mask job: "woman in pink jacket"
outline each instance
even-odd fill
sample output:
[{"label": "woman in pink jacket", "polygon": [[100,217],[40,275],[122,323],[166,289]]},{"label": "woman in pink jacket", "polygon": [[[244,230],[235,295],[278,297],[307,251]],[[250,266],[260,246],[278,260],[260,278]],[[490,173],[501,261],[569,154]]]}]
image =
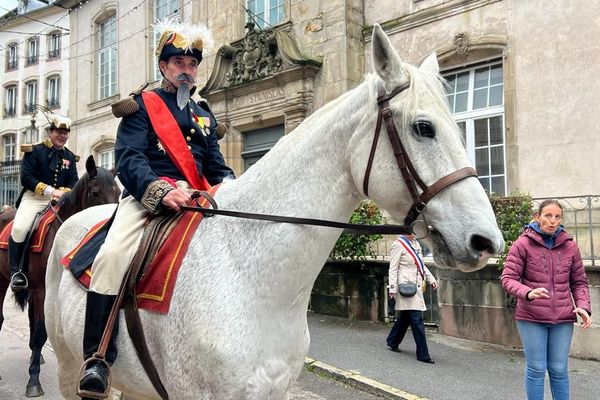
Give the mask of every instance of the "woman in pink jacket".
[{"label": "woman in pink jacket", "polygon": [[577,315],[581,316],[583,329],[589,327],[592,321],[587,278],[579,250],[572,237],[562,228],[563,207],[555,200],[545,200],[534,215],[535,218],[510,248],[501,278],[504,289],[517,298],[515,317],[523,345],[526,360],[525,387],[528,400],[542,400],[544,396],[544,383],[546,371],[548,372],[553,400],[569,400],[568,360],[574,324],[577,320]]}]

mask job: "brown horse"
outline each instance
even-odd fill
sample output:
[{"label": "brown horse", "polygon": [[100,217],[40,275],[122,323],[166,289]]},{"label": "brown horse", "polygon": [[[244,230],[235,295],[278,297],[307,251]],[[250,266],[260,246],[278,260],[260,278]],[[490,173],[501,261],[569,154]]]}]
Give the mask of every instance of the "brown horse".
[{"label": "brown horse", "polygon": [[[55,235],[63,221],[83,209],[93,206],[118,202],[120,191],[112,173],[101,167],[97,167],[91,155],[86,161],[86,173],[81,177],[72,190],[61,197],[58,203],[57,217],[51,224],[41,253],[28,253],[24,264],[29,283],[29,289],[15,293],[15,300],[23,311],[27,304],[30,330],[29,346],[32,352],[30,360],[29,373],[29,379],[26,389],[26,397],[36,397],[44,394],[39,379],[41,356],[41,350],[47,339],[44,315],[45,283],[46,265]],[[4,319],[2,310],[4,300],[10,280],[10,275],[6,250],[0,250],[0,330]],[[15,211],[10,211],[0,217],[0,229],[14,218]]]}]

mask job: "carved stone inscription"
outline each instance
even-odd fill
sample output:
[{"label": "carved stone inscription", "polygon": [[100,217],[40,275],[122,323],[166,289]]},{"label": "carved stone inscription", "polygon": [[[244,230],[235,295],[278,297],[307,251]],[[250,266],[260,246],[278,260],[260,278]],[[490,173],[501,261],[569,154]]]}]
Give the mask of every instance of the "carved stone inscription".
[{"label": "carved stone inscription", "polygon": [[248,107],[267,102],[276,99],[280,98],[284,98],[286,94],[284,89],[280,87],[274,87],[265,90],[237,97],[234,97],[232,102],[234,108],[241,108]]}]

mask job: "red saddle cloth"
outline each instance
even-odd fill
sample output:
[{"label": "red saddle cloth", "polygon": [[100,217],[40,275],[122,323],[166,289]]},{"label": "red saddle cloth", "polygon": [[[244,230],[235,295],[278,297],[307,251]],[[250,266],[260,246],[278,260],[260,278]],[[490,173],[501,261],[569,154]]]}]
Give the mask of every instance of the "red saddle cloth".
[{"label": "red saddle cloth", "polygon": [[[179,270],[194,233],[203,219],[203,215],[199,212],[185,211],[180,220],[153,257],[146,273],[136,285],[136,296],[138,308],[164,314],[168,313],[173,292]],[[74,257],[76,253],[108,220],[104,220],[93,226],[77,246],[61,259],[61,264],[68,269],[70,260]],[[88,289],[93,272],[89,267],[79,278],[79,282]],[[199,206],[206,207],[208,202],[205,198],[201,198]],[[219,186],[214,186],[208,192],[213,196]]]},{"label": "red saddle cloth", "polygon": [[[38,225],[38,227],[33,234],[29,250],[34,253],[38,253],[42,252],[50,225],[56,218],[56,214],[49,208],[42,216]],[[0,249],[8,249],[8,242],[12,229],[14,221],[11,221],[0,233]]]}]

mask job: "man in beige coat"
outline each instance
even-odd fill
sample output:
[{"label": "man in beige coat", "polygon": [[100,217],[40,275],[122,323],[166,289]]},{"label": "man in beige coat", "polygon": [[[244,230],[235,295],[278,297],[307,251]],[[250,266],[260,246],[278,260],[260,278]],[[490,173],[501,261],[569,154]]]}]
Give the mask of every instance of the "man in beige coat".
[{"label": "man in beige coat", "polygon": [[[395,352],[400,352],[399,345],[402,341],[410,324],[416,346],[416,352],[417,360],[431,364],[435,364],[429,354],[425,333],[423,317],[423,313],[426,309],[423,292],[425,282],[429,283],[433,290],[437,289],[437,281],[423,262],[421,254],[421,247],[414,235],[402,235],[394,241],[391,250],[391,257],[389,271],[389,296],[396,299],[395,309],[400,311],[399,315],[386,340],[388,348]],[[410,296],[400,295],[398,290],[401,284],[416,284],[416,292]]]}]

